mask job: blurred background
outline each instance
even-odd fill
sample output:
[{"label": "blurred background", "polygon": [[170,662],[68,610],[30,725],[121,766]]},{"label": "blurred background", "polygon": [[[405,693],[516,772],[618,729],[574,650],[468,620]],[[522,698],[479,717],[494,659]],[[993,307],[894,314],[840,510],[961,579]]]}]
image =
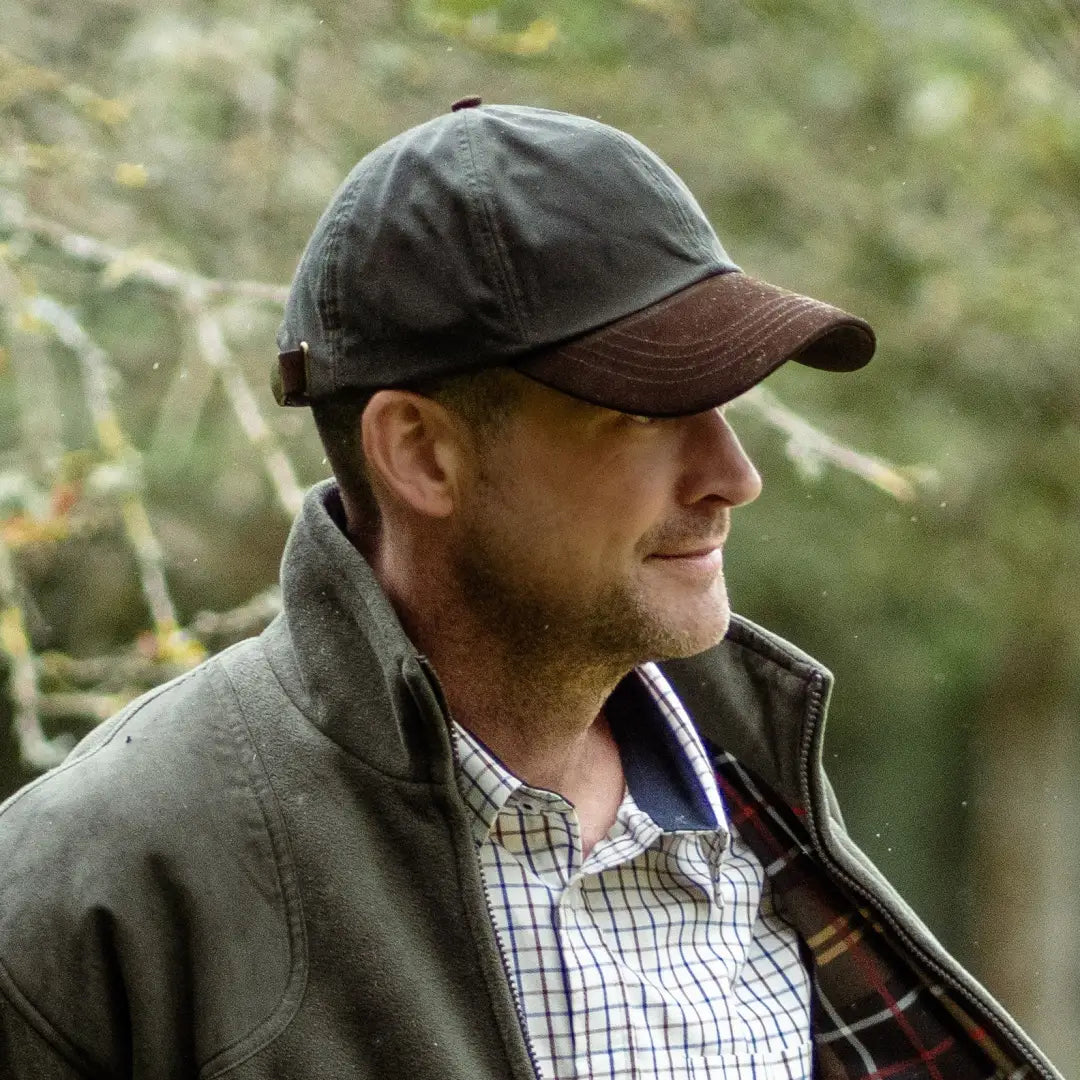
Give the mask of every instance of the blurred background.
[{"label": "blurred background", "polygon": [[787,367],[732,413],[766,480],[763,498],[737,515],[727,566],[736,608],[810,650],[837,674],[826,756],[853,834],[963,962],[1018,1016],[1066,1074],[1080,1073],[1080,328],[1080,4],[1075,0],[438,0],[172,0],[3,0],[0,90],[0,795],[16,789],[129,698],[265,623],[275,611],[277,559],[303,488],[327,473],[307,412],[275,408],[268,383],[283,292],[319,211],[355,160],[394,133],[439,113],[464,94],[582,112],[630,131],[658,151],[694,189],[729,251],[746,270],[845,306],[876,325],[880,353],[865,371],[839,378]]}]

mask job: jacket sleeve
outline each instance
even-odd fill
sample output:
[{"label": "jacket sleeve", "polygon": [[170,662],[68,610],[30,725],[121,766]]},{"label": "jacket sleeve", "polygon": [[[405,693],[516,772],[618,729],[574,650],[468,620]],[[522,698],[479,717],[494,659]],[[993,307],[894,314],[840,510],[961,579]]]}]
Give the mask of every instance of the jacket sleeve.
[{"label": "jacket sleeve", "polygon": [[118,1080],[131,1075],[132,1061],[152,1062],[154,1076],[191,1077],[224,1052],[260,1045],[300,966],[277,857],[281,833],[270,835],[265,804],[255,787],[257,765],[238,722],[228,725],[213,667],[207,665],[140,699],[93,731],[60,766],[32,782],[0,806],[0,1080],[85,1077],[89,1080]]},{"label": "jacket sleeve", "polygon": [[86,1080],[91,1074],[80,1071],[67,1062],[46,1039],[42,1037],[4,997],[0,994],[0,1076],[7,1080]]}]

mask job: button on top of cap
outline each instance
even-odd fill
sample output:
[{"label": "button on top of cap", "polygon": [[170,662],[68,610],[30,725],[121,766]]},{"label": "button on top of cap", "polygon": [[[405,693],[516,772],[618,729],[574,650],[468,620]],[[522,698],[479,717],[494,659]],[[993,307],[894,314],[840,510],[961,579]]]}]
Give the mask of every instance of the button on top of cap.
[{"label": "button on top of cap", "polygon": [[451,111],[456,112],[463,109],[476,107],[482,104],[482,98],[477,95],[468,95],[454,102],[451,106]]}]

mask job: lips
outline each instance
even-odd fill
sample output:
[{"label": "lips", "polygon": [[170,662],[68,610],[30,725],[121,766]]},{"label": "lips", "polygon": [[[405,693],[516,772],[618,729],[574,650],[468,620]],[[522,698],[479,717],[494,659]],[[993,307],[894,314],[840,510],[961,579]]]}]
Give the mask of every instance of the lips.
[{"label": "lips", "polygon": [[726,532],[724,535],[715,539],[709,539],[702,541],[693,541],[693,546],[680,546],[670,550],[653,552],[650,557],[665,559],[698,558],[707,556],[722,550],[727,537]]},{"label": "lips", "polygon": [[661,553],[656,553],[651,557],[663,559],[679,559],[702,558],[710,555],[721,550],[721,545],[717,544],[681,552]]},{"label": "lips", "polygon": [[670,526],[649,538],[659,548],[649,554],[648,558],[670,561],[708,559],[715,553],[718,558],[730,533],[730,515],[726,511],[693,520],[685,519],[680,523],[672,522]]},{"label": "lips", "polygon": [[683,552],[673,553],[657,553],[649,558],[654,565],[669,568],[672,573],[677,573],[683,576],[689,575],[693,581],[713,581],[722,570],[723,564],[723,552],[720,546],[697,548]]}]

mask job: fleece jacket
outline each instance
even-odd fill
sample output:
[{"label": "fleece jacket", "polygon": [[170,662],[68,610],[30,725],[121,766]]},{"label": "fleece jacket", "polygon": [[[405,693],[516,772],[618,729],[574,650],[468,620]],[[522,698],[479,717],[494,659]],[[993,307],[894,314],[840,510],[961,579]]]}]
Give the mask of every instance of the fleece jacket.
[{"label": "fleece jacket", "polygon": [[[91,733],[63,763],[0,806],[0,1079],[10,1080],[533,1080],[536,1076],[491,920],[455,772],[444,702],[432,671],[405,634],[370,568],[344,535],[338,491],[329,482],[312,488],[290,536],[283,562],[281,615],[264,631],[137,700]],[[1037,1077],[1059,1076],[992,997],[958,966],[847,836],[821,765],[823,718],[832,679],[827,671],[793,646],[737,617],[726,640],[709,652],[662,667],[704,734],[801,810],[824,870],[892,929],[897,942],[950,988]]]}]

